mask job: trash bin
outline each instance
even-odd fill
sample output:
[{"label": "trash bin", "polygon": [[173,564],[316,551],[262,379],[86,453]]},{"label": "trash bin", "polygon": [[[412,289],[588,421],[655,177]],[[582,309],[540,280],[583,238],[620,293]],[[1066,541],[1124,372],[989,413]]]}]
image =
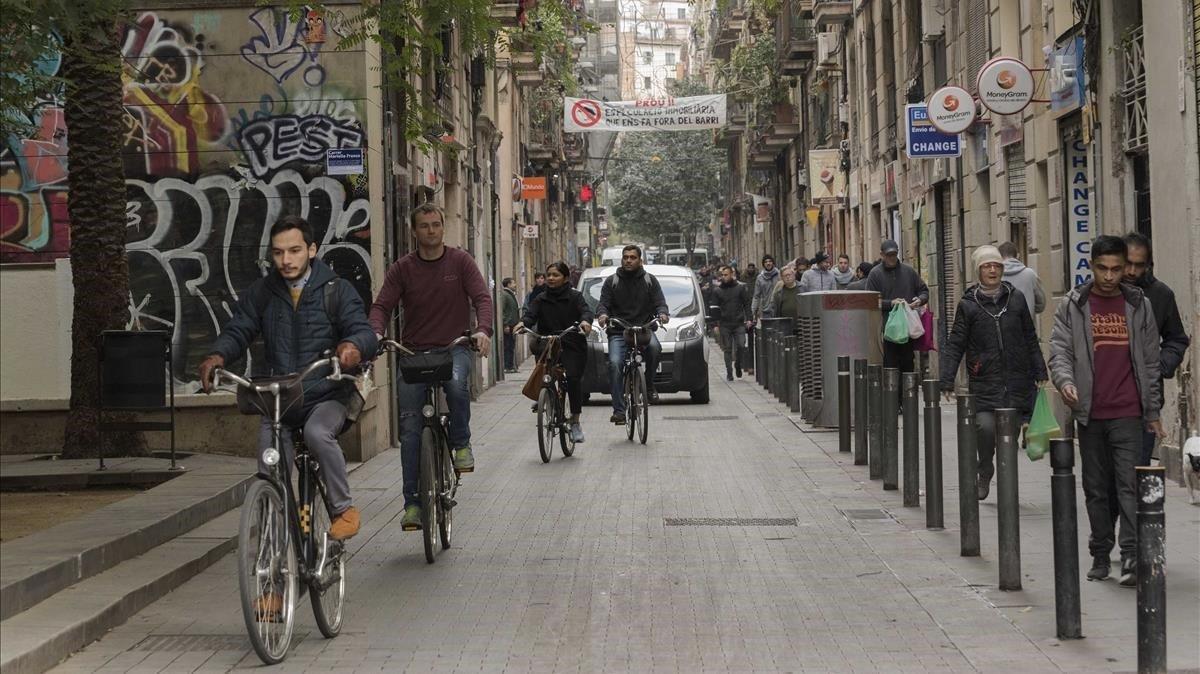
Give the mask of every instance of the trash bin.
[{"label": "trash bin", "polygon": [[866,358],[870,364],[881,364],[882,358],[881,316],[878,293],[871,291],[817,291],[799,295],[799,316],[796,320],[795,331],[797,338],[797,366],[801,389],[801,417],[814,426],[833,427],[838,426],[837,356],[849,356],[851,360]]}]

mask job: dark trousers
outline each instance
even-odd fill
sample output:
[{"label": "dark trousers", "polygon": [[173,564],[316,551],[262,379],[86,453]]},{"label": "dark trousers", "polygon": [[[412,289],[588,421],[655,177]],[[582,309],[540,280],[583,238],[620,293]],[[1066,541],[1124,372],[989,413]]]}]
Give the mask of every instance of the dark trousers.
[{"label": "dark trousers", "polygon": [[978,476],[980,480],[990,481],[995,472],[994,463],[996,448],[995,416],[994,411],[977,411],[976,418],[978,428],[977,433]]},{"label": "dark trousers", "polygon": [[[1089,551],[1093,557],[1107,557],[1118,541],[1122,558],[1136,555],[1136,489],[1135,468],[1142,452],[1143,434],[1143,420],[1139,417],[1092,421],[1088,425],[1078,424],[1078,434],[1080,446],[1082,479],[1086,508],[1090,526]],[[1119,537],[1114,537],[1118,515],[1120,523]]]},{"label": "dark trousers", "polygon": [[904,344],[897,344],[883,339],[883,368],[896,368],[903,372],[914,372],[914,345],[911,340]]},{"label": "dark trousers", "polygon": [[735,368],[740,371],[747,367],[746,353],[747,335],[747,330],[743,322],[735,324],[723,324],[719,325],[720,343],[723,352],[725,365],[727,374],[732,375]]},{"label": "dark trousers", "polygon": [[506,370],[511,370],[515,369],[515,336],[509,331],[503,334],[503,350],[504,366]]},{"label": "dark trousers", "polygon": [[1153,452],[1157,439],[1156,433],[1150,431],[1143,431],[1143,442],[1138,466],[1152,466]]}]

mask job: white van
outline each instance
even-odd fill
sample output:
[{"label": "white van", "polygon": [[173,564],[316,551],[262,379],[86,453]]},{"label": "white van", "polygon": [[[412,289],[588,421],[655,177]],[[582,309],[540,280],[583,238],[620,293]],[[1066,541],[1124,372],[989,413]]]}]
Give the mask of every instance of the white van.
[{"label": "white van", "polygon": [[621,257],[623,246],[611,246],[603,249],[601,257],[601,267],[614,266],[619,266],[621,263]]},{"label": "white van", "polygon": [[[662,264],[683,266],[687,266],[688,258],[688,251],[684,248],[668,249],[665,253],[665,259],[661,261]],[[706,248],[697,247],[693,250],[692,257],[692,268],[697,268],[708,265],[708,252]]]}]

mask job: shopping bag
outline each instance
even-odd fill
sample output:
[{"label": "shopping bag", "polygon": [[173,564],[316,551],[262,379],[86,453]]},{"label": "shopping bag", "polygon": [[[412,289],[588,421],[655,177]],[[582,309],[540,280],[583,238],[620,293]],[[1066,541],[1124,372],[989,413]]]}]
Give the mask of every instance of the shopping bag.
[{"label": "shopping bag", "polygon": [[920,338],[926,333],[920,317],[916,310],[907,305],[903,305],[908,325],[908,332],[910,339],[915,340]]},{"label": "shopping bag", "polygon": [[526,397],[536,402],[538,399],[542,386],[542,380],[546,370],[545,360],[540,358],[533,367],[529,377],[522,390],[522,394]]},{"label": "shopping bag", "polygon": [[937,347],[934,339],[933,326],[933,318],[932,313],[926,307],[922,306],[918,311],[924,330],[923,336],[914,342],[914,350],[921,352],[928,352],[937,351]]},{"label": "shopping bag", "polygon": [[1026,452],[1030,460],[1036,461],[1042,458],[1048,450],[1048,444],[1049,440],[1060,437],[1061,429],[1051,407],[1050,401],[1045,388],[1039,387],[1032,417],[1025,432]]},{"label": "shopping bag", "polygon": [[906,344],[909,340],[909,331],[907,318],[902,304],[897,304],[893,308],[888,317],[884,331],[884,340],[898,344]]}]

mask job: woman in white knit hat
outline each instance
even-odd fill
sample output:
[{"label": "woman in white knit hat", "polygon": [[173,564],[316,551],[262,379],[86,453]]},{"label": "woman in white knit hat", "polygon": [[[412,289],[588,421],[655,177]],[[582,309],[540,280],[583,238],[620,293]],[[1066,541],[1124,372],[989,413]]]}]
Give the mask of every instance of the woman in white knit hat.
[{"label": "woman in white knit hat", "polygon": [[1025,296],[1003,279],[1003,258],[995,246],[985,245],[974,250],[972,260],[978,273],[979,282],[967,288],[957,306],[953,326],[940,353],[941,390],[947,395],[954,390],[954,381],[961,361],[965,361],[969,392],[975,395],[978,427],[978,469],[977,494],[980,501],[987,497],[994,472],[995,436],[995,410],[1001,408],[1017,408],[1027,420],[1034,405],[1038,383],[1047,380],[1047,371]]}]

